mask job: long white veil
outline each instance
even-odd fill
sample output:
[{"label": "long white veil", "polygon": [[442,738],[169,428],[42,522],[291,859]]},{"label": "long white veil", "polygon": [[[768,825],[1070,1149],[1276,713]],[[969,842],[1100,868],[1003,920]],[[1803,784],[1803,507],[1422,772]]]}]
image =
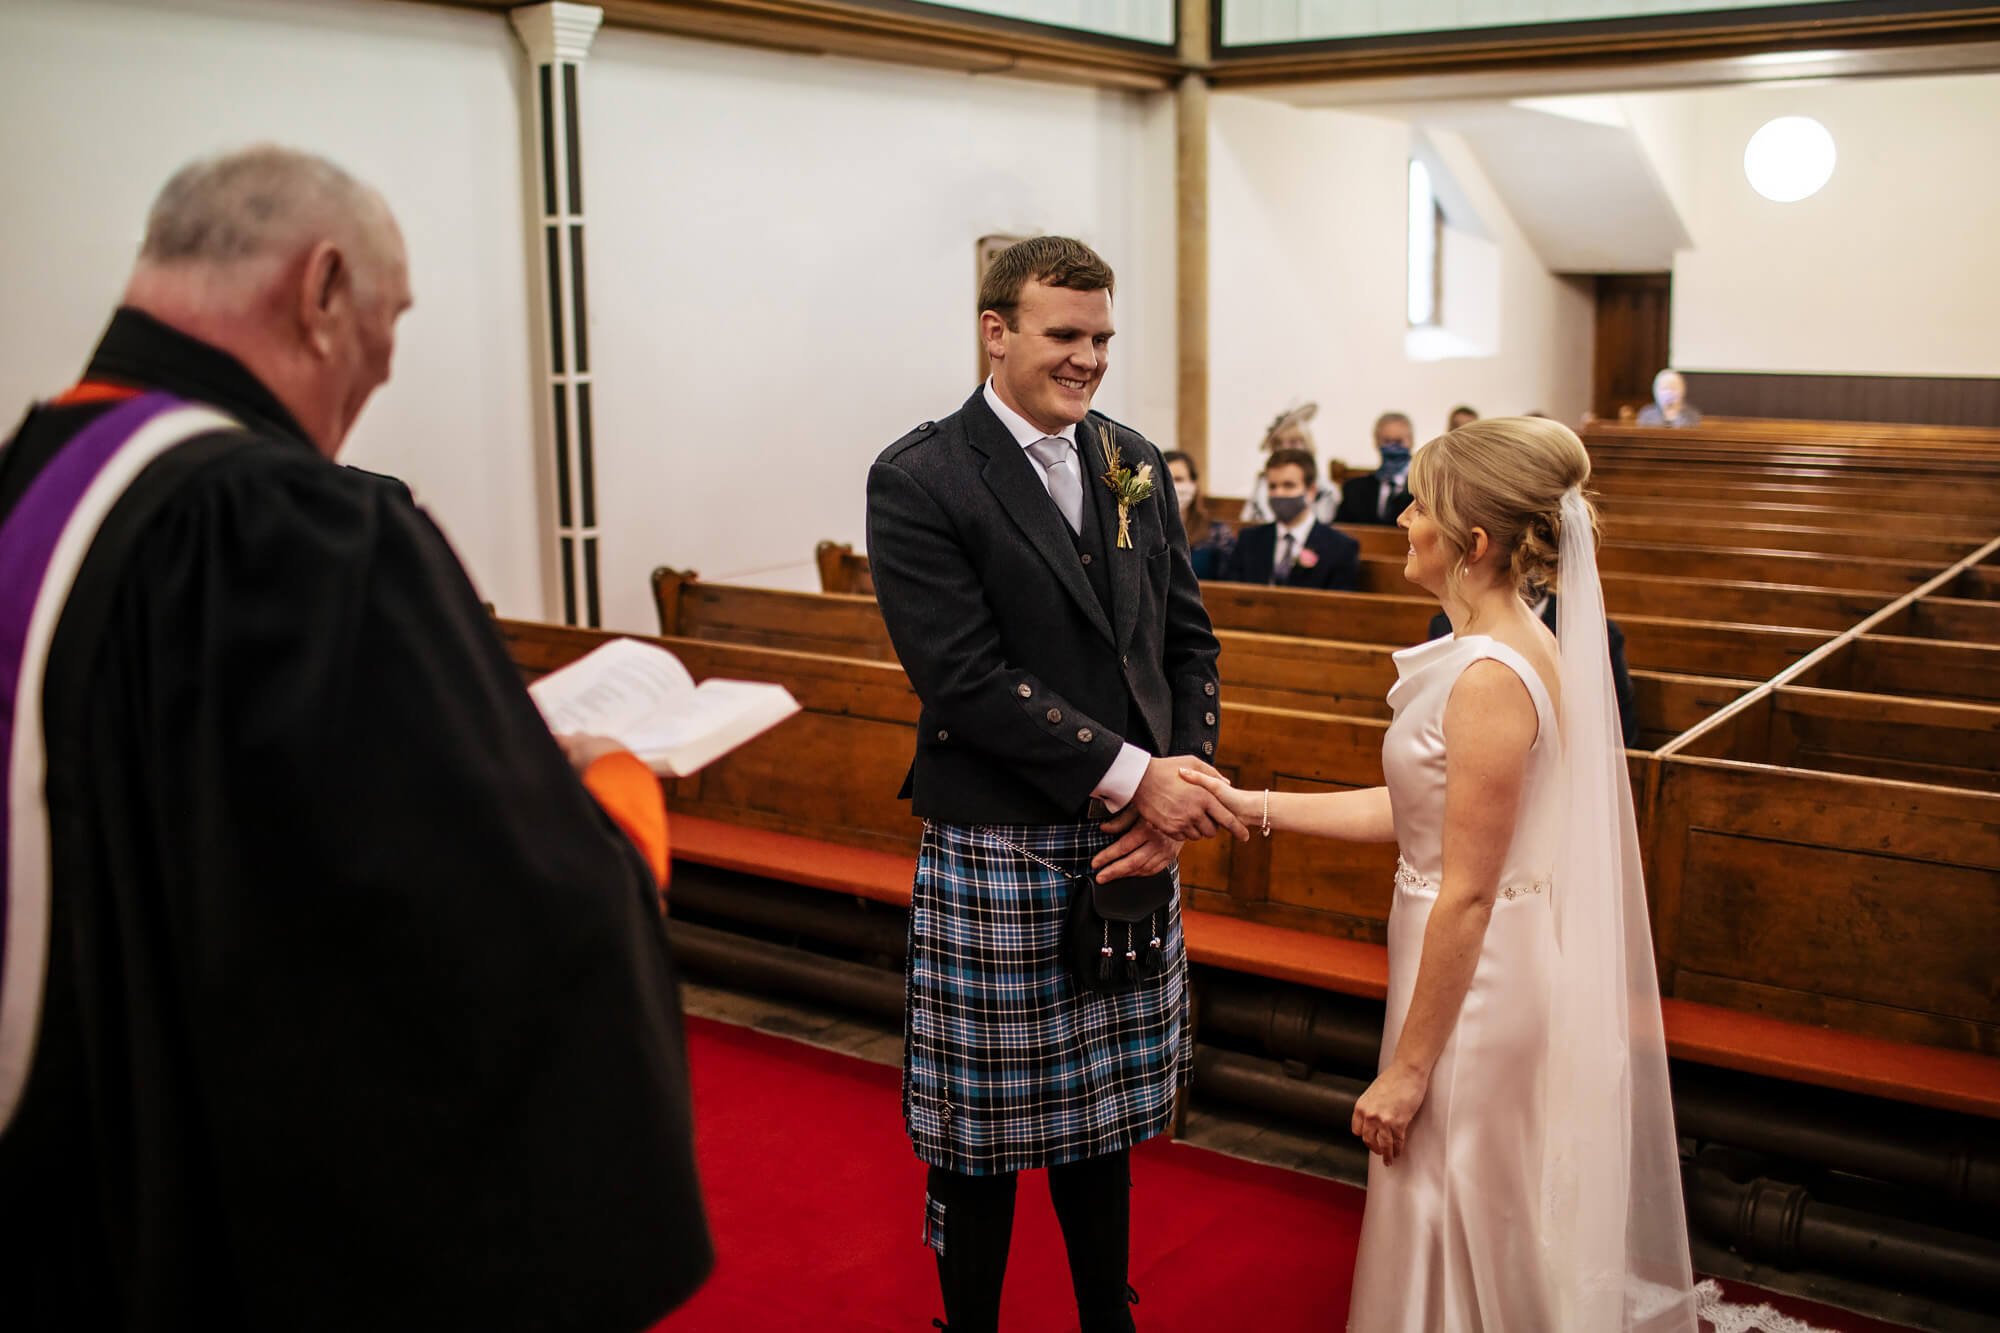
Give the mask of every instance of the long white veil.
[{"label": "long white veil", "polygon": [[1553,981],[1543,1194],[1545,1256],[1558,1301],[1558,1328],[1569,1333],[1693,1333],[1697,1326],[1666,1050],[1636,823],[1608,650],[1606,621],[1589,506],[1578,487],[1563,496],[1560,513],[1558,628],[1567,825],[1557,854],[1552,899],[1559,954]]}]

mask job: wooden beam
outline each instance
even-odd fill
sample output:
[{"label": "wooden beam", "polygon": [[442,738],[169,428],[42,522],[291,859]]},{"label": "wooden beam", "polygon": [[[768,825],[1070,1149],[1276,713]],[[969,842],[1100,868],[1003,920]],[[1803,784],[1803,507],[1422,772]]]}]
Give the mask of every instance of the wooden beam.
[{"label": "wooden beam", "polygon": [[1532,33],[1496,36],[1479,32],[1400,34],[1378,38],[1273,43],[1216,52],[1212,81],[1219,87],[1235,88],[1424,74],[1436,75],[1514,69],[1637,66],[1699,58],[1731,57],[1780,51],[1987,41],[2000,37],[2000,4],[1952,7],[1936,6],[1895,14],[1746,23],[1741,21],[1686,22],[1690,15],[1662,19],[1544,25]]},{"label": "wooden beam", "polygon": [[[1115,38],[1065,34],[1061,29],[937,7],[868,3],[864,0],[594,0],[604,11],[606,25],[712,40],[803,54],[843,56],[934,68],[1142,91],[1168,91],[1183,70],[1174,48]],[[521,0],[431,0],[456,7],[502,11],[516,7]]]},{"label": "wooden beam", "polygon": [[1198,473],[1208,475],[1209,395],[1209,248],[1208,205],[1209,87],[1205,70],[1210,43],[1208,0],[1180,0],[1180,55],[1187,68],[1176,88],[1176,179],[1177,439],[1179,449],[1194,458]]}]

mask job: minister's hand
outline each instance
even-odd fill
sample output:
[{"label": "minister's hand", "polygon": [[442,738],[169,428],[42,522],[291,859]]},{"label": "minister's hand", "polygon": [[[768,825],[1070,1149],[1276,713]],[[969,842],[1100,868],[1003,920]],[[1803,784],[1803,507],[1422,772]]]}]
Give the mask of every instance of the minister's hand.
[{"label": "minister's hand", "polygon": [[1141,818],[1134,802],[1100,825],[1103,830],[1120,836],[1093,858],[1092,866],[1097,882],[1107,882],[1121,878],[1152,874],[1166,869],[1177,860],[1181,841],[1161,833]]},{"label": "minister's hand", "polygon": [[1207,838],[1224,829],[1240,840],[1249,838],[1248,829],[1217,795],[1182,778],[1181,770],[1186,767],[1220,778],[1219,771],[1190,755],[1151,758],[1128,809],[1136,808],[1145,822],[1165,835],[1180,841]]},{"label": "minister's hand", "polygon": [[609,754],[617,753],[627,748],[621,742],[607,737],[582,733],[558,734],[555,738],[576,772],[580,775],[597,759]]}]

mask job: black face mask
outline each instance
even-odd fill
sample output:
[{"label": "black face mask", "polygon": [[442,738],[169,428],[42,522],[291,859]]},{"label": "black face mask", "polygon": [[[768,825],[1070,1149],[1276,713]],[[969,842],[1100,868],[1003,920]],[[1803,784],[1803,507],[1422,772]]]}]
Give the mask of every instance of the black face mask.
[{"label": "black face mask", "polygon": [[1289,524],[1296,520],[1305,510],[1308,503],[1308,497],[1301,495],[1269,497],[1269,505],[1274,516],[1279,522]]}]

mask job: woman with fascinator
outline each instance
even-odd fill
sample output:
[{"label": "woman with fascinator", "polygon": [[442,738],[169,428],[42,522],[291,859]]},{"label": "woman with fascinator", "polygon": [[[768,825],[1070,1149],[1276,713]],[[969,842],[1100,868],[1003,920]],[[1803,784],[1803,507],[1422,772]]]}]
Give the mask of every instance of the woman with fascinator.
[{"label": "woman with fascinator", "polygon": [[[1269,425],[1260,445],[1261,454],[1268,455],[1279,448],[1292,448],[1314,453],[1313,441],[1308,424],[1317,413],[1317,403],[1309,402],[1283,410]],[[1316,518],[1323,523],[1333,523],[1342,498],[1340,482],[1346,473],[1336,464],[1328,464],[1326,475],[1318,480],[1310,499]],[[1261,465],[1242,509],[1239,522],[1244,525],[1272,522],[1278,518],[1267,492],[1265,473]]]},{"label": "woman with fascinator", "polygon": [[[1188,769],[1260,829],[1400,846],[1388,928],[1389,992],[1378,1076],[1358,1100],[1351,1125],[1373,1154],[1348,1327],[1354,1333],[1417,1333],[1436,1329],[1559,1330],[1563,1333],[1692,1333],[1697,1327],[1659,1003],[1632,803],[1608,655],[1587,453],[1571,430],[1547,419],[1498,417],[1450,431],[1417,451],[1411,468],[1406,575],[1441,600],[1453,633],[1399,653],[1383,754],[1386,787],[1337,793],[1246,792]],[[1528,609],[1524,589],[1560,587],[1557,635]]]}]

